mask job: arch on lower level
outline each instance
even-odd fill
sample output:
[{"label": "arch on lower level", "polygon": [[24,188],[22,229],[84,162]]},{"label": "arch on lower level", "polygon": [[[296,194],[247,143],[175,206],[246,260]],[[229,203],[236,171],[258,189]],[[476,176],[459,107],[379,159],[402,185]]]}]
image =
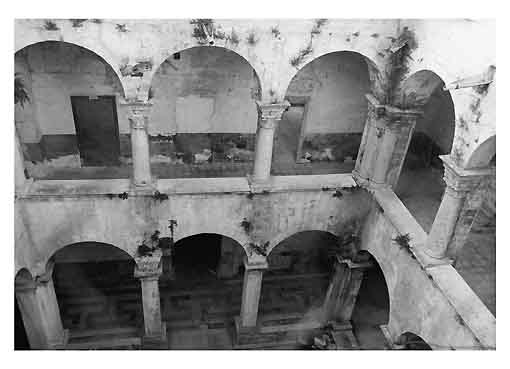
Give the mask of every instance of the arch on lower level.
[{"label": "arch on lower level", "polygon": [[400,335],[397,341],[398,344],[404,346],[403,350],[432,350],[432,347],[419,335],[414,333],[410,331],[406,331]]},{"label": "arch on lower level", "polygon": [[246,252],[244,248],[239,242],[232,238],[218,233],[200,233],[181,238],[174,243],[172,247],[172,269],[176,278],[192,279],[194,277],[214,277],[216,279],[228,279],[239,275],[243,269]]}]

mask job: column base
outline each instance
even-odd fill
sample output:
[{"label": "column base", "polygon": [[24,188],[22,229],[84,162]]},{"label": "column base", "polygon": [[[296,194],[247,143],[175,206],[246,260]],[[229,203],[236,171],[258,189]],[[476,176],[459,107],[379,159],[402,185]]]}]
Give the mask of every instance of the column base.
[{"label": "column base", "polygon": [[405,345],[398,344],[392,341],[391,335],[388,329],[387,325],[380,325],[379,327],[384,336],[386,340],[386,344],[389,350],[403,350],[405,349]]},{"label": "column base", "polygon": [[147,350],[153,350],[168,349],[167,328],[165,322],[162,322],[162,329],[161,334],[150,336],[146,335],[141,337],[142,349]]},{"label": "column base", "polygon": [[65,350],[69,339],[69,330],[64,328],[62,336],[58,341],[50,342],[48,346],[49,351],[50,350]]},{"label": "column base", "polygon": [[15,196],[22,196],[26,194],[29,190],[31,186],[34,181],[33,178],[27,178],[22,185],[15,186]]},{"label": "column base", "polygon": [[157,185],[156,187],[157,181],[153,177],[150,182],[142,184],[138,184],[131,180],[131,190],[134,192],[142,194],[150,194],[152,195],[157,189]]},{"label": "column base", "polygon": [[250,186],[250,190],[253,192],[261,192],[268,191],[272,189],[274,180],[272,176],[269,177],[264,179],[257,179],[252,176],[254,175],[247,175],[247,179]]}]

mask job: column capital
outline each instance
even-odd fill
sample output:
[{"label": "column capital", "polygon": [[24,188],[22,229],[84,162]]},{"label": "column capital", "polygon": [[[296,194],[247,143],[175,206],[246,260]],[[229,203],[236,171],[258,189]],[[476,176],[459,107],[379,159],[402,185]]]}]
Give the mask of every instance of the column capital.
[{"label": "column capital", "polygon": [[444,175],[443,177],[447,187],[447,191],[452,195],[455,195],[463,197],[468,192],[476,188],[476,187],[484,177],[496,174],[495,173],[495,168],[488,168],[466,169],[459,167],[451,157],[450,155],[441,155],[440,158],[443,162],[444,166]]},{"label": "column capital", "polygon": [[256,101],[257,107],[259,114],[260,119],[259,120],[259,125],[263,128],[274,128],[274,121],[281,120],[283,113],[290,105],[289,101],[285,101],[281,103],[273,103],[275,104],[264,103],[260,101]]},{"label": "column capital", "polygon": [[365,96],[369,104],[369,111],[376,115],[377,118],[381,118],[385,117],[387,121],[387,125],[391,127],[397,125],[407,125],[415,123],[418,118],[423,115],[423,111],[416,109],[401,109],[397,107],[384,104],[380,103],[374,95],[370,94],[366,94]]},{"label": "column capital", "polygon": [[262,260],[263,259],[257,260],[249,260],[245,259],[244,262],[245,271],[251,270],[256,271],[254,270],[258,270],[262,271],[268,269],[268,263],[266,259]]},{"label": "column capital", "polygon": [[152,103],[146,102],[137,101],[129,100],[121,101],[121,105],[127,107],[129,110],[128,115],[128,119],[130,123],[132,129],[141,129],[146,130],[147,126],[148,118],[152,107]]},{"label": "column capital", "polygon": [[370,261],[361,261],[357,262],[352,260],[348,258],[344,258],[336,254],[335,258],[335,262],[338,264],[344,264],[350,269],[364,269],[373,267],[375,265]]},{"label": "column capital", "polygon": [[151,279],[152,278],[157,279],[162,273],[162,263],[161,265],[162,251],[159,249],[155,249],[151,254],[143,256],[137,255],[134,257],[135,263],[135,267],[134,276],[137,278]]}]

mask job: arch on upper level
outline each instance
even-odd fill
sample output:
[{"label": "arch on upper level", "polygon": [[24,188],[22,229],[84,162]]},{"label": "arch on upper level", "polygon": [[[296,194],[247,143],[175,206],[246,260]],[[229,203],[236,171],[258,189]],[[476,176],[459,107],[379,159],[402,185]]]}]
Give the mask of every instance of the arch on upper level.
[{"label": "arch on upper level", "polygon": [[416,108],[422,111],[416,122],[407,150],[401,173],[395,191],[405,205],[426,231],[430,228],[440,203],[444,188],[442,177],[443,164],[439,157],[441,155],[448,155],[452,150],[456,128],[455,107],[450,92],[442,90],[445,84],[442,78],[434,72],[429,70],[420,70],[408,77],[400,86],[397,102],[402,108]]},{"label": "arch on upper level", "polygon": [[116,57],[105,48],[101,47],[100,44],[94,43],[88,43],[86,38],[82,40],[73,40],[65,41],[60,38],[54,38],[47,34],[48,37],[42,38],[38,40],[29,40],[23,39],[20,43],[16,43],[15,54],[17,54],[28,48],[34,47],[46,43],[59,43],[65,45],[71,45],[87,51],[93,54],[98,58],[110,69],[114,72],[117,77],[121,87],[122,97],[125,97],[125,87],[123,81],[123,77],[119,66],[120,64]]},{"label": "arch on upper level", "polygon": [[150,119],[150,129],[152,134],[170,134],[181,133],[185,134],[208,133],[255,133],[257,125],[258,115],[255,101],[261,99],[261,81],[257,72],[245,57],[226,47],[210,46],[194,46],[177,51],[159,63],[150,80],[149,100],[152,104]]},{"label": "arch on upper level", "polygon": [[468,159],[466,163],[466,169],[480,168],[484,168],[489,166],[496,154],[496,135],[492,135],[476,147]]},{"label": "arch on upper level", "polygon": [[[303,65],[296,66],[297,71],[293,75],[286,88],[285,99],[290,102],[291,106],[278,125],[276,135],[279,145],[276,145],[273,160],[275,174],[287,174],[287,168],[296,162],[330,162],[331,172],[350,172],[353,168],[347,166],[343,171],[340,163],[348,162],[352,164],[356,159],[368,111],[366,94],[373,93],[380,78],[377,66],[372,60],[358,52],[345,50],[328,52],[318,56]],[[279,173],[277,168],[284,167],[283,173]]]}]

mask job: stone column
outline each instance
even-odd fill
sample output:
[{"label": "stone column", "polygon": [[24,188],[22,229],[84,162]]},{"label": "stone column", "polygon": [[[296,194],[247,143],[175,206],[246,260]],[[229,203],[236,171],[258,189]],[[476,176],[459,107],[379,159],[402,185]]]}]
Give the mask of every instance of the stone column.
[{"label": "stone column", "polygon": [[417,119],[422,112],[415,110],[404,110],[394,107],[380,104],[373,95],[366,95],[368,102],[368,115],[353,175],[357,181],[363,184],[375,187],[388,186],[392,187],[397,183]]},{"label": "stone column", "polygon": [[128,104],[130,110],[128,120],[129,118],[131,129],[131,144],[133,168],[133,182],[135,186],[143,187],[151,184],[152,180],[151,174],[150,157],[148,131],[148,118],[151,105],[147,103],[136,102]]},{"label": "stone column", "polygon": [[291,105],[287,102],[275,104],[265,104],[257,101],[259,116],[255,152],[253,179],[254,182],[265,182],[269,179],[271,167],[273,150],[274,134],[277,122],[281,119],[283,112]]},{"label": "stone column", "polygon": [[[445,192],[428,236],[425,251],[427,255],[433,258],[447,261],[449,256],[447,251],[459,219],[461,212],[464,207],[466,198],[470,192],[477,188],[483,177],[492,173],[492,169],[476,169],[466,170],[457,166],[449,155],[440,156],[444,164],[444,180],[446,184]],[[475,214],[471,214],[469,221],[469,228],[473,220]],[[460,247],[455,247],[457,253]],[[449,255],[455,257],[456,255]]]},{"label": "stone column", "polygon": [[25,175],[25,171],[24,160],[20,142],[17,134],[15,132],[15,168],[14,166],[15,174],[15,189],[19,189],[23,188],[25,184],[27,179]]},{"label": "stone column", "polygon": [[352,314],[356,301],[365,270],[373,266],[370,261],[354,262],[349,259],[343,259],[337,255],[335,263],[335,270],[331,279],[323,306],[323,317],[325,323],[329,321],[344,322],[350,322]]},{"label": "stone column", "polygon": [[166,329],[162,321],[159,288],[159,278],[162,273],[162,269],[161,260],[162,254],[161,250],[157,249],[151,255],[143,256],[135,255],[135,269],[134,276],[140,279],[142,292],[142,300],[144,320],[144,340],[166,340]]},{"label": "stone column", "polygon": [[63,348],[67,342],[67,330],[63,329],[60,313],[51,275],[52,270],[33,280],[16,281],[15,292],[31,349],[52,349]]},{"label": "stone column", "polygon": [[268,267],[267,261],[255,264],[252,264],[245,260],[245,266],[243,287],[240,322],[241,327],[255,327],[257,323],[257,319],[262,282],[263,273]]}]

